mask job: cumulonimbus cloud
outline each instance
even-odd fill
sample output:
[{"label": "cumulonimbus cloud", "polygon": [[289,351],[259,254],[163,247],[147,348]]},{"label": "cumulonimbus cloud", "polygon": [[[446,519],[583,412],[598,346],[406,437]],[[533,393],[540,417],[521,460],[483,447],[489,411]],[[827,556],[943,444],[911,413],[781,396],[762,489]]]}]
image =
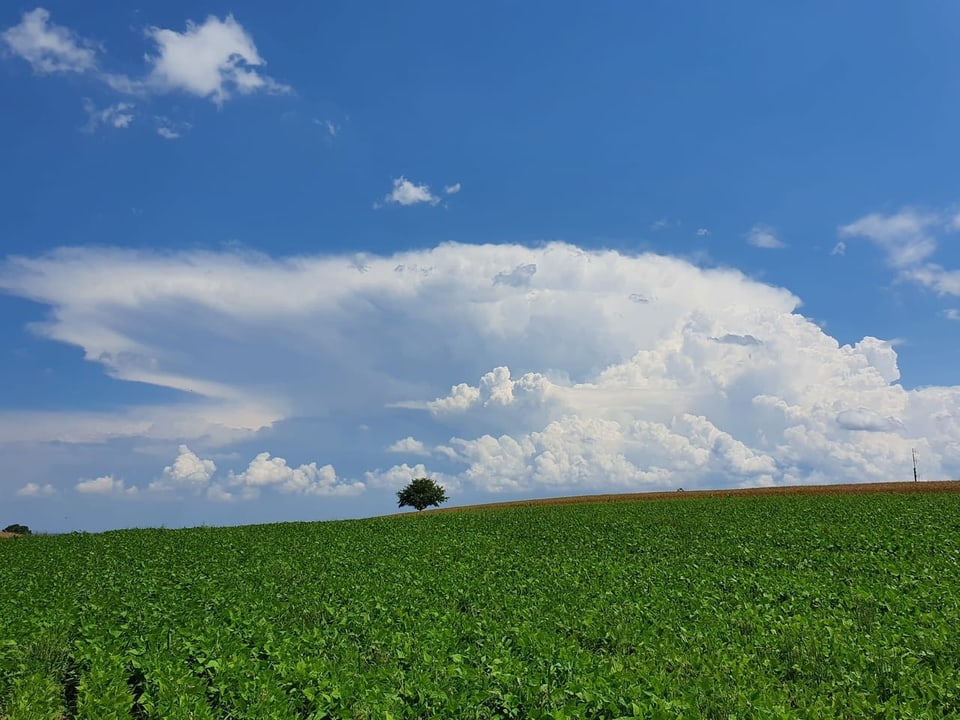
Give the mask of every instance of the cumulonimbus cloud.
[{"label": "cumulonimbus cloud", "polygon": [[[195,439],[229,445],[241,434],[302,416],[351,417],[390,434],[349,450],[370,460],[366,467],[352,467],[333,451],[298,467],[264,452],[246,467],[222,468],[207,483],[207,496],[228,499],[270,487],[282,492],[338,496],[391,485],[422,471],[456,486],[483,491],[621,489],[893,479],[909,476],[911,447],[922,451],[928,477],[960,475],[960,387],[904,388],[897,357],[892,343],[871,337],[843,346],[799,312],[795,295],[729,269],[703,268],[677,258],[590,250],[556,242],[540,247],[453,244],[384,256],[305,256],[279,259],[233,252],[156,253],[114,249],[63,249],[38,257],[12,257],[0,265],[0,290],[47,306],[48,318],[32,329],[48,339],[76,346],[118,380],[145,382],[181,391],[179,399],[162,406],[136,407],[102,420],[104,431],[133,437]],[[55,413],[45,413],[41,422],[7,413],[0,420],[0,441],[53,441],[64,436]],[[76,442],[96,442],[96,433],[73,422]],[[168,474],[201,480],[205,474],[174,470]]]}]

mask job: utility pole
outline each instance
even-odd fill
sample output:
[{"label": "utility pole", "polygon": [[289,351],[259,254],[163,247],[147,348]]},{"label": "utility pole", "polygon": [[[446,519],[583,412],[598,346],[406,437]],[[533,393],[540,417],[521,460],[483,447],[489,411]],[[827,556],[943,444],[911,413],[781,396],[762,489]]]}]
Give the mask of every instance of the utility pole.
[{"label": "utility pole", "polygon": [[914,482],[918,482],[917,463],[917,459],[916,450],[912,449],[913,468]]}]

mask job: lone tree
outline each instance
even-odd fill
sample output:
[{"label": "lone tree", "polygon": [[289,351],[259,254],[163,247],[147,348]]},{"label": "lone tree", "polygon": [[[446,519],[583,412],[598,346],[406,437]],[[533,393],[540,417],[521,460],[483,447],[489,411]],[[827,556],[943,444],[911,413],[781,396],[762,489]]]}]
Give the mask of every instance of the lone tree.
[{"label": "lone tree", "polygon": [[429,506],[438,506],[447,499],[444,488],[429,478],[415,478],[403,490],[398,491],[399,507],[410,506],[420,511]]},{"label": "lone tree", "polygon": [[21,524],[13,524],[4,528],[3,531],[4,532],[22,535],[30,535],[31,533],[29,527]]}]

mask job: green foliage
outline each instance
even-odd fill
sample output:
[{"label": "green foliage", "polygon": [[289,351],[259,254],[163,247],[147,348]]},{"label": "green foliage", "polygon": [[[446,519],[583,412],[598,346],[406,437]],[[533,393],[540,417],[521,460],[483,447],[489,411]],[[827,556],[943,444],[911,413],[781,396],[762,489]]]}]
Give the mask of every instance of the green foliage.
[{"label": "green foliage", "polygon": [[0,718],[172,719],[471,718],[903,718],[960,717],[957,671],[960,657],[960,495],[870,495],[681,500],[504,509],[329,523],[297,523],[241,528],[127,531],[35,537],[30,543],[0,543]]},{"label": "green foliage", "polygon": [[20,524],[13,524],[4,528],[3,532],[13,533],[23,535],[30,535],[31,532],[28,526]]},{"label": "green foliage", "polygon": [[448,499],[445,492],[444,488],[428,478],[417,478],[397,493],[398,499],[398,506],[402,508],[406,506],[414,507],[418,512],[430,506],[438,506]]}]

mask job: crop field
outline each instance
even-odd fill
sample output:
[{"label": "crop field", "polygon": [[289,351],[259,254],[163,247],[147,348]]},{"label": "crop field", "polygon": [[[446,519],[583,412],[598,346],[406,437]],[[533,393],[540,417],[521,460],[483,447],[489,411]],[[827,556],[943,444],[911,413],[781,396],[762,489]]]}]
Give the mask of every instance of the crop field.
[{"label": "crop field", "polygon": [[722,497],[501,508],[355,521],[179,530],[136,530],[0,541],[0,718],[177,719],[384,718],[960,718],[960,494],[888,494]]}]

